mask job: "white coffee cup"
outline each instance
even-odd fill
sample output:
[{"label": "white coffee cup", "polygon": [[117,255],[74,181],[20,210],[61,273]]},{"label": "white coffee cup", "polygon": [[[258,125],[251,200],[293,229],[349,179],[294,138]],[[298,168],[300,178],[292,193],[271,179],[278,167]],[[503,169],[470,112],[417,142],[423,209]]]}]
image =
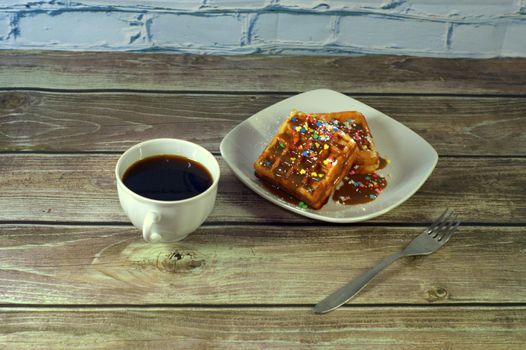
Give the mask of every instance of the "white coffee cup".
[{"label": "white coffee cup", "polygon": [[[165,138],[167,139],[152,139],[133,146],[123,153],[117,162],[115,170],[118,194],[121,206],[135,227],[142,229],[143,237],[147,242],[170,242],[182,240],[201,225],[210,214],[214,206],[220,174],[219,166],[214,156],[204,148],[196,144],[182,140]],[[212,177],[212,185],[203,192],[193,197],[181,200],[169,201],[155,200],[144,197],[134,192],[124,185],[122,178],[127,169],[133,164],[145,158],[159,155],[176,155],[185,157],[200,163],[208,170]]]}]

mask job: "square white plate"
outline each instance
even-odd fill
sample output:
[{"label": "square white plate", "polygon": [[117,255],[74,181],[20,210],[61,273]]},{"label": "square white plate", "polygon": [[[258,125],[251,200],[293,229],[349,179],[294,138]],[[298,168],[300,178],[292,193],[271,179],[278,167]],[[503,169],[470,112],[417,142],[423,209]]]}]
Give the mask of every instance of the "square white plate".
[{"label": "square white plate", "polygon": [[[404,202],[416,192],[431,174],[438,160],[438,154],[430,144],[410,129],[386,115],[356,100],[338,92],[326,89],[318,89],[299,94],[281,101],[255,114],[238,125],[225,136],[220,145],[221,154],[238,178],[251,189],[264,198],[288,210],[311,218],[334,223],[347,223],[367,220],[387,212]],[[377,150],[382,157],[392,161],[378,173],[387,177],[387,186],[374,201],[365,204],[353,205],[344,205],[329,199],[328,203],[318,210],[300,208],[280,198],[268,191],[254,174],[253,164],[275,134],[279,126],[288,115],[292,109],[309,113],[333,112],[355,110],[364,114],[371,130]]]}]

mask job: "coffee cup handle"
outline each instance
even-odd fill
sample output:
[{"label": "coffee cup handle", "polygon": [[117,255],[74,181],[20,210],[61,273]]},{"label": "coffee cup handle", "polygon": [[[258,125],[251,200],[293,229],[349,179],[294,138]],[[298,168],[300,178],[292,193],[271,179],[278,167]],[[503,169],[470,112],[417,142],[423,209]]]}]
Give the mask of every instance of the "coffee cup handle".
[{"label": "coffee cup handle", "polygon": [[153,231],[153,224],[158,223],[160,220],[160,214],[155,211],[149,210],[151,211],[148,211],[144,219],[143,224],[143,229],[142,231],[144,240],[148,242],[157,242],[161,240],[162,236],[158,233]]}]

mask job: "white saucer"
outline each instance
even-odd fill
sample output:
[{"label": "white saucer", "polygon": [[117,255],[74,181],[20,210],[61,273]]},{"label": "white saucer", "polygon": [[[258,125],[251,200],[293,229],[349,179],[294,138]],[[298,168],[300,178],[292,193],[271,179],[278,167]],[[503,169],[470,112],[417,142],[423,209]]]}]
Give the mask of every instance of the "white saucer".
[{"label": "white saucer", "polygon": [[[438,160],[438,154],[430,144],[410,129],[386,115],[356,100],[338,92],[326,89],[320,89],[299,94],[277,103],[255,114],[238,125],[225,136],[220,145],[221,154],[238,178],[251,189],[264,198],[288,210],[310,218],[336,223],[346,223],[364,221],[388,212],[408,199],[417,191],[431,174]],[[300,208],[280,198],[268,191],[254,175],[253,163],[274,136],[279,126],[293,109],[309,113],[348,111],[355,110],[364,114],[371,130],[377,150],[382,157],[392,161],[379,173],[387,177],[388,185],[374,201],[365,204],[353,205],[345,205],[334,202],[331,198],[325,206],[318,210]]]}]

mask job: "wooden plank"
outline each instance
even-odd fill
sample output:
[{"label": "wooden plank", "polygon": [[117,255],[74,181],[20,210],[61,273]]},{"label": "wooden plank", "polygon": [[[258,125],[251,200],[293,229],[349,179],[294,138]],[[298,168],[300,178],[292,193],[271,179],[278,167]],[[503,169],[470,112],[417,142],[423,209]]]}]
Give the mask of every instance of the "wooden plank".
[{"label": "wooden plank", "polygon": [[[2,154],[0,158],[0,221],[26,220],[92,222],[128,222],[118,202],[114,177],[114,167],[119,154],[59,154]],[[526,158],[442,158],[430,178],[412,198],[392,211],[372,220],[374,222],[400,222],[423,223],[430,222],[446,207],[455,210],[465,222],[497,223],[525,223],[526,213],[526,194],[524,190],[524,171],[526,164]],[[216,205],[207,223],[231,222],[272,223],[280,222],[314,223],[314,221],[292,213],[274,205],[258,196],[240,182],[220,157],[221,177]]]},{"label": "wooden plank", "polygon": [[523,349],[526,341],[526,309],[522,307],[501,309],[492,307],[470,308],[358,308],[341,309],[323,316],[315,315],[305,308],[282,308],[276,309],[254,308],[239,309],[189,308],[176,309],[166,308],[140,309],[119,308],[115,309],[6,309],[0,310],[0,341],[10,349],[42,348],[65,349],[149,349],[154,348],[203,349],[369,349],[457,349],[461,350],[498,349]]},{"label": "wooden plank", "polygon": [[[187,139],[201,144],[211,150],[217,152],[222,137],[239,123],[258,111],[287,97],[280,95],[179,94],[109,93],[53,93],[22,91],[0,93],[0,150],[73,151],[122,151],[141,140],[162,137],[174,137]],[[509,98],[505,97],[489,98],[462,98],[445,96],[359,96],[359,100],[387,114],[408,126],[430,142],[441,155],[526,155],[526,150],[522,145],[526,143],[526,98]]]},{"label": "wooden plank", "polygon": [[[169,244],[145,244],[138,230],[129,227],[93,226],[0,225],[0,304],[183,304],[267,304],[314,304],[336,289],[368,269],[385,257],[404,248],[423,227],[296,226],[223,226],[203,227],[181,242]],[[526,298],[526,254],[526,227],[482,227],[464,226],[444,248],[427,257],[405,258],[393,264],[353,300],[354,304],[389,304],[522,303]]]},{"label": "wooden plank", "polygon": [[95,89],[108,89],[180,91],[268,91],[297,92],[322,87],[353,93],[418,93],[475,94],[526,94],[526,59],[516,58],[482,59],[449,59],[397,56],[326,57],[312,56],[280,56],[260,55],[238,56],[200,56],[148,53],[36,51],[0,51],[0,88]]}]

